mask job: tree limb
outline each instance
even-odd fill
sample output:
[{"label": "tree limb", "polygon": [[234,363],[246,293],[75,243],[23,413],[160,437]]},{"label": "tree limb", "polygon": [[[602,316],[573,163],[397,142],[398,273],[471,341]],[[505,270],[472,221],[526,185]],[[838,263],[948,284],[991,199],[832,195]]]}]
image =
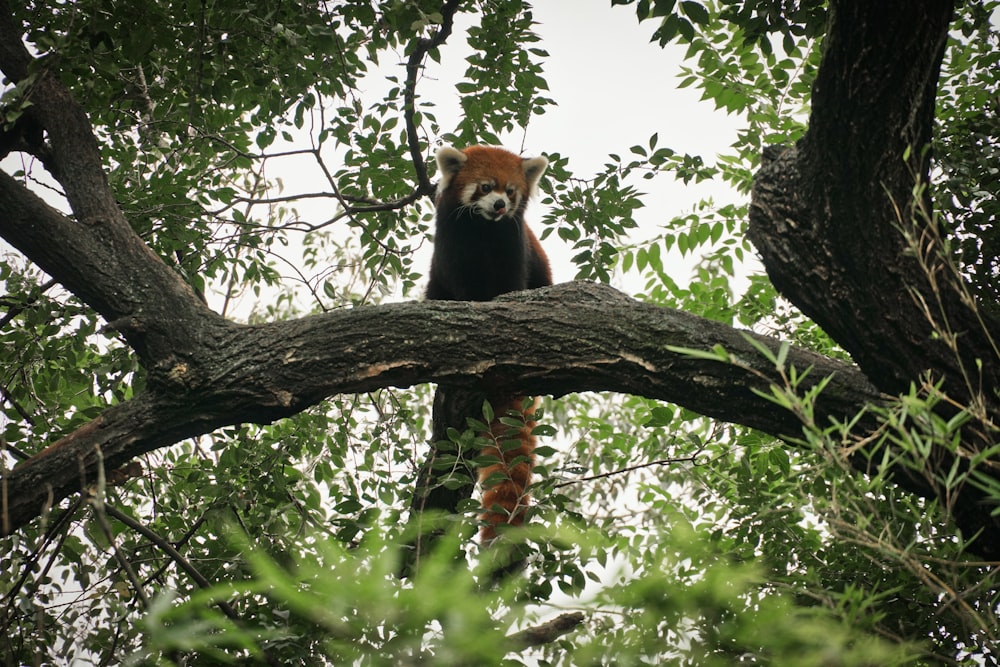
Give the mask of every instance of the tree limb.
[{"label": "tree limb", "polygon": [[0,0],[0,69],[14,82],[31,81],[24,94],[33,118],[46,130],[52,148],[49,166],[63,188],[75,219],[64,217],[6,174],[0,175],[0,209],[6,213],[0,220],[0,234],[50,275],[102,315],[114,328],[119,329],[148,366],[184,355],[194,342],[184,341],[174,332],[160,330],[177,314],[207,317],[210,313],[187,284],[134,233],[117,204],[102,164],[99,146],[86,113],[58,78],[57,60],[34,61],[23,45],[21,31],[13,20],[7,0]]},{"label": "tree limb", "polygon": [[[932,211],[928,183],[936,90],[953,10],[952,0],[889,1],[842,0],[832,3],[821,65],[814,83],[808,132],[794,148],[765,150],[763,165],[754,180],[748,235],[760,253],[775,287],[843,346],[878,388],[889,394],[907,393],[910,386],[939,386],[947,398],[937,408],[948,419],[964,408],[971,418],[957,453],[940,448],[933,454],[937,470],[967,471],[970,458],[995,442],[1000,421],[1000,352],[1000,327],[980,310],[947,249]],[[956,522],[970,535],[983,531],[976,548],[985,554],[1000,554],[1000,519],[989,515],[997,500],[981,489],[967,484],[954,508]]]},{"label": "tree limb", "polygon": [[585,619],[584,614],[580,612],[572,612],[561,615],[545,623],[518,632],[508,637],[517,650],[553,642],[560,637],[572,631],[582,624]]},{"label": "tree limb", "polygon": [[[393,304],[253,327],[234,325],[207,309],[183,280],[142,242],[123,218],[103,172],[98,146],[86,116],[54,74],[42,69],[31,89],[30,100],[52,143],[57,172],[75,216],[72,220],[53,209],[8,175],[0,175],[0,234],[100,314],[132,344],[149,374],[148,389],[130,401],[116,406],[3,476],[10,502],[7,531],[15,530],[40,512],[50,495],[60,500],[73,492],[96,477],[98,447],[112,469],[141,454],[226,425],[243,422],[265,423],[293,414],[331,395],[432,381],[475,390],[500,388],[514,392],[560,395],[581,389],[622,391],[672,401],[718,419],[739,421],[772,433],[796,434],[800,427],[794,416],[775,409],[752,390],[766,391],[772,371],[740,333],[721,324],[635,302],[605,287],[578,285],[557,287],[521,298],[521,302]],[[878,394],[851,366],[796,349],[788,360],[801,368],[814,367],[813,379],[835,375],[818,409],[826,416],[847,417]],[[0,66],[15,81],[27,76],[30,62],[4,0],[0,0]],[[706,350],[720,344],[746,362],[745,369],[669,352],[668,345]],[[415,52],[425,54],[446,39],[458,1],[446,2],[441,28]],[[757,336],[759,342],[775,350],[778,341]]]},{"label": "tree limb", "polygon": [[940,231],[932,217],[928,188],[929,154],[937,82],[953,8],[951,0],[833,3],[822,63],[815,81],[808,133],[794,148],[770,153],[755,178],[748,235],[761,254],[770,277],[778,290],[827,331],[885,393],[903,393],[929,369],[944,382],[946,394],[965,405],[985,404],[985,421],[1000,419],[1000,402],[993,392],[980,392],[980,386],[994,387],[1000,377],[1000,355],[996,354],[1000,329],[981,315],[943,245]]},{"label": "tree limb", "polygon": [[[441,302],[401,303],[344,310],[295,320],[255,326],[219,325],[215,317],[174,323],[187,339],[206,341],[189,363],[178,362],[149,390],[119,405],[10,471],[4,478],[10,500],[10,530],[15,530],[39,513],[50,488],[58,500],[80,489],[80,469],[92,480],[96,469],[95,447],[100,447],[109,469],[143,453],[234,423],[265,423],[297,413],[331,395],[434,382],[470,389],[500,389],[514,393],[563,395],[574,391],[605,390],[637,394],[676,403],[710,417],[739,422],[770,433],[795,436],[802,428],[797,418],[759,396],[781,377],[745,337],[776,351],[780,342],[685,313],[637,302],[606,286],[572,282],[487,303]],[[813,368],[802,389],[833,376],[817,405],[817,419],[846,419],[880,396],[852,365],[792,347],[786,362],[800,369]],[[667,346],[709,350],[719,344],[742,362],[740,366],[688,356]]]},{"label": "tree limb", "polygon": [[[219,327],[225,321],[206,307],[179,275],[151,251],[125,221],[115,205],[106,209],[108,217],[81,224],[79,212],[75,221],[54,209],[7,174],[0,172],[0,208],[5,214],[0,217],[0,234],[52,277],[94,309],[115,329],[120,330],[151,372],[160,367],[172,367],[176,360],[186,358],[206,341],[185,340],[185,328],[176,326],[176,321],[197,320],[207,323],[213,319]],[[63,179],[67,183],[73,181],[75,177]]]}]

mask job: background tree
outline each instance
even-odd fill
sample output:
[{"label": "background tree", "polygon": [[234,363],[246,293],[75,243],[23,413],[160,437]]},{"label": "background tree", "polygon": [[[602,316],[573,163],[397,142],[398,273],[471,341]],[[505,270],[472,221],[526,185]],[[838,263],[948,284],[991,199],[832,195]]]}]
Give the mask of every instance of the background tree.
[{"label": "background tree", "polygon": [[[574,173],[569,155],[550,154],[542,235],[571,244],[579,279],[642,278],[638,301],[600,284],[574,283],[484,304],[416,303],[422,266],[414,260],[429,231],[433,182],[427,160],[438,141],[502,143],[550,107],[531,7],[525,2],[146,3],[85,0],[68,5],[0,3],[0,68],[4,76],[0,233],[12,248],[4,257],[3,380],[3,657],[8,664],[57,661],[210,664],[220,661],[492,664],[497,662],[891,664],[918,661],[981,664],[995,659],[998,479],[995,218],[998,88],[996,3],[896,2],[774,3],[637,2],[638,16],[658,20],[654,39],[685,42],[690,66],[681,82],[747,121],[730,153],[711,160],[661,147],[658,135],[615,156],[595,175]],[[433,464],[421,471],[431,427],[428,381],[469,393],[498,388],[549,395],[541,432],[560,434],[542,464],[531,525],[485,555],[472,543],[475,507],[464,463],[475,456],[475,425],[437,418]],[[672,219],[652,240],[630,238],[643,179],[656,186],[664,175],[688,182],[716,179],[744,195],[731,205],[708,201]],[[464,114],[457,127],[441,127],[419,87],[461,25],[468,25],[467,70],[454,84]],[[307,159],[326,180],[321,192],[275,181],[280,160]],[[489,587],[481,575],[508,546],[527,559],[526,572]],[[396,577],[417,529],[441,535],[404,581]],[[689,285],[679,284],[667,271],[670,251],[700,257]],[[363,94],[377,65],[390,74],[377,100]],[[736,291],[754,251],[768,270]],[[323,216],[302,212],[319,199]]]}]

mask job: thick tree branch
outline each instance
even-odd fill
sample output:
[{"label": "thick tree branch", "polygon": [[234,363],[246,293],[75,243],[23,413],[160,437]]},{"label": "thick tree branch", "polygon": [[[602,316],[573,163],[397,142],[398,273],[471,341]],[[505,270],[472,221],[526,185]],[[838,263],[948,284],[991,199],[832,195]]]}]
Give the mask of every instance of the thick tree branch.
[{"label": "thick tree branch", "polygon": [[88,117],[51,68],[58,60],[34,61],[23,46],[20,28],[14,24],[7,0],[0,1],[0,69],[14,82],[30,81],[25,94],[31,105],[29,112],[47,133],[52,150],[51,168],[62,186],[76,220],[71,220],[59,214],[6,174],[0,175],[0,234],[48,273],[102,315],[115,328],[122,332],[149,367],[161,363],[171,364],[199,343],[184,340],[174,331],[160,329],[176,317],[207,316],[209,312],[186,283],[145,245],[130,227],[117,204],[105,174],[98,144]]},{"label": "thick tree branch", "polygon": [[[162,365],[172,366],[177,359],[185,359],[206,341],[186,340],[184,328],[176,326],[177,322],[192,318],[207,322],[214,317],[221,327],[224,321],[207,309],[181,277],[154,254],[123,220],[93,220],[91,224],[82,224],[61,214],[5,173],[0,173],[0,234],[51,276],[101,314],[112,327],[122,332],[151,371]],[[121,218],[116,206],[112,214]]]},{"label": "thick tree branch", "polygon": [[582,612],[572,612],[564,614],[544,623],[518,632],[508,637],[517,650],[553,642],[562,636],[572,631],[584,622],[585,618]]},{"label": "thick tree branch", "polygon": [[952,11],[951,0],[898,1],[833,3],[824,57],[814,85],[809,131],[797,146],[772,157],[756,176],[750,219],[750,238],[762,254],[769,276],[781,292],[819,324],[847,350],[877,386],[888,393],[904,392],[929,369],[935,378],[943,378],[948,395],[968,406],[984,401],[990,417],[1000,417],[1000,402],[992,392],[980,393],[980,386],[996,386],[1000,365],[996,344],[1000,329],[981,316],[957,272],[952,269],[931,214],[928,190],[929,148],[937,82]]},{"label": "thick tree branch", "polygon": [[[770,433],[795,435],[801,431],[798,419],[755,394],[781,378],[739,330],[685,313],[636,302],[609,287],[573,282],[489,303],[439,302],[403,303],[341,311],[290,321],[257,326],[219,325],[213,316],[184,322],[188,338],[208,341],[189,364],[179,362],[153,388],[130,401],[107,410],[102,416],[15,468],[4,479],[10,500],[10,530],[15,530],[40,513],[50,490],[58,500],[79,489],[81,465],[94,480],[97,462],[93,451],[99,446],[109,467],[117,467],[137,455],[225,425],[244,422],[263,423],[294,414],[328,396],[432,381],[472,389],[501,389],[519,393],[560,395],[584,390],[612,390],[670,401],[712,417],[743,423]],[[802,369],[812,367],[807,386],[833,376],[817,405],[819,418],[847,418],[879,396],[853,366],[793,347],[786,362]],[[719,344],[742,361],[741,367],[669,351],[668,346],[708,350]],[[780,343],[776,339],[755,335],[751,338],[775,351]]]},{"label": "thick tree branch", "polygon": [[[938,383],[949,399],[938,404],[947,418],[964,407],[972,419],[959,452],[936,451],[938,470],[947,471],[959,458],[957,470],[967,470],[967,456],[995,442],[1000,416],[1000,353],[1000,328],[980,311],[946,250],[932,213],[928,188],[929,152],[938,78],[953,9],[952,0],[886,1],[843,0],[832,3],[823,59],[814,84],[809,131],[795,147],[767,151],[754,183],[749,232],[776,287],[847,349],[863,371],[880,390],[891,395]],[[977,547],[983,554],[1000,554],[1000,520],[989,515],[996,502],[981,490],[967,486],[954,506],[956,522],[970,535],[985,528]]]}]

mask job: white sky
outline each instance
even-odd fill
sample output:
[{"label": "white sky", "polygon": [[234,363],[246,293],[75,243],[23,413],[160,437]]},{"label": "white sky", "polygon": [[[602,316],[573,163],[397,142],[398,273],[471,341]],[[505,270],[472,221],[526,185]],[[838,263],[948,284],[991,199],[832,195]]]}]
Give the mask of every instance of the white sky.
[{"label": "white sky", "polygon": [[[664,48],[648,40],[657,26],[654,20],[639,24],[633,6],[611,6],[609,1],[539,0],[534,7],[542,47],[550,54],[544,65],[551,96],[559,105],[532,120],[528,133],[528,148],[563,153],[581,173],[597,172],[606,161],[608,152],[626,156],[630,145],[646,145],[653,132],[659,135],[658,145],[703,156],[708,163],[735,141],[739,119],[716,110],[711,102],[701,101],[695,88],[677,89],[684,47],[673,43]],[[652,236],[660,224],[691,209],[700,199],[710,196],[726,199],[728,189],[709,183],[687,186],[667,176],[637,184],[640,190],[647,193],[646,206],[634,215],[641,228],[634,234],[637,238]],[[555,250],[551,254],[556,281],[570,280],[575,272],[566,255]],[[678,253],[671,254],[678,268],[669,272],[681,284],[686,283],[694,258],[681,259]],[[553,234],[547,241],[547,247],[559,242]]]},{"label": "white sky", "polygon": [[[549,95],[558,104],[531,120],[526,135],[504,136],[508,148],[518,153],[523,140],[526,156],[556,152],[570,159],[570,166],[583,177],[601,170],[611,152],[628,159],[628,146],[646,144],[653,133],[659,133],[658,146],[704,156],[708,162],[734,142],[739,119],[714,110],[712,103],[700,101],[697,90],[676,88],[684,48],[673,43],[665,49],[649,41],[656,24],[651,21],[639,25],[633,6],[611,6],[609,0],[539,0],[533,4],[540,46],[550,54],[543,64]],[[475,17],[461,14],[449,42],[441,49],[442,65],[428,64],[429,75],[417,89],[422,98],[434,101],[436,115],[443,128],[452,128],[459,118],[458,95],[452,86],[463,77],[468,51],[464,29]],[[725,198],[728,190],[707,184],[686,186],[667,176],[637,184],[648,205],[634,214],[640,226],[636,237],[653,236],[659,224],[692,208],[700,199],[713,194]],[[554,234],[545,241],[556,282],[570,280],[575,273],[568,250]],[[532,202],[527,215],[529,225],[544,215],[538,202]],[[693,259],[689,258],[675,279],[684,284]]]},{"label": "white sky", "polygon": [[639,25],[632,6],[611,7],[608,1],[539,0],[534,10],[542,45],[551,55],[545,62],[546,78],[558,107],[533,120],[529,132],[529,143],[570,156],[580,169],[597,170],[609,152],[621,153],[631,145],[645,142],[653,132],[659,132],[661,144],[679,150],[711,156],[725,149],[735,138],[735,119],[713,110],[711,102],[701,102],[694,88],[676,89],[684,48],[673,43],[664,49],[648,41],[656,25],[652,20]]},{"label": "white sky", "polygon": [[[684,47],[673,44],[664,49],[649,41],[656,22],[638,23],[633,7],[612,7],[607,0],[537,0],[533,8],[540,40],[536,45],[550,54],[543,62],[543,75],[550,87],[546,95],[557,102],[542,115],[532,117],[526,134],[519,132],[503,137],[506,148],[529,155],[558,153],[569,159],[571,168],[580,177],[588,177],[601,170],[611,152],[629,160],[629,146],[647,143],[652,133],[659,133],[658,146],[703,156],[710,163],[734,142],[740,119],[715,110],[713,103],[701,101],[695,88],[677,89]],[[460,14],[448,42],[441,49],[441,65],[428,59],[417,89],[418,103],[429,102],[443,132],[452,130],[459,122],[461,109],[455,83],[463,79],[469,53],[466,30],[478,15]],[[711,182],[686,186],[667,174],[650,181],[638,179],[634,185],[645,194],[646,207],[634,212],[639,228],[631,236],[636,240],[657,235],[661,224],[692,209],[698,201],[709,196],[727,203],[734,197],[726,186]],[[329,189],[311,158],[274,160],[268,167],[269,178],[282,178],[285,194]],[[387,54],[381,68],[362,81],[362,105],[367,107],[381,98],[390,85],[385,76],[405,77],[402,54]],[[573,279],[572,250],[553,233],[544,242],[556,283]],[[295,205],[302,219],[318,222],[330,216],[332,201],[303,200]],[[683,258],[676,251],[670,254],[669,273],[680,284],[686,284],[696,257]],[[545,210],[537,200],[529,205],[527,221],[539,233]],[[431,246],[425,243],[415,260],[418,267],[429,266]],[[254,304],[243,300],[230,314],[243,318]],[[635,276],[617,286],[628,292],[642,289]],[[333,153],[327,158],[335,165]]]}]

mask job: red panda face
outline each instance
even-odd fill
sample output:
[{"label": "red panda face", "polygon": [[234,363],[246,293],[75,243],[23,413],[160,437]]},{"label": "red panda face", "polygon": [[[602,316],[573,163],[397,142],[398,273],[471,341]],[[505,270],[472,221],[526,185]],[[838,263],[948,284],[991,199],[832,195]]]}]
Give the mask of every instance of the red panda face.
[{"label": "red panda face", "polygon": [[512,218],[523,212],[527,200],[534,191],[538,181],[547,166],[547,159],[543,157],[524,159],[501,148],[482,146],[473,146],[460,151],[451,147],[442,147],[437,154],[437,161],[441,177],[438,188],[438,205],[448,205],[470,209],[485,220],[496,221]]}]

